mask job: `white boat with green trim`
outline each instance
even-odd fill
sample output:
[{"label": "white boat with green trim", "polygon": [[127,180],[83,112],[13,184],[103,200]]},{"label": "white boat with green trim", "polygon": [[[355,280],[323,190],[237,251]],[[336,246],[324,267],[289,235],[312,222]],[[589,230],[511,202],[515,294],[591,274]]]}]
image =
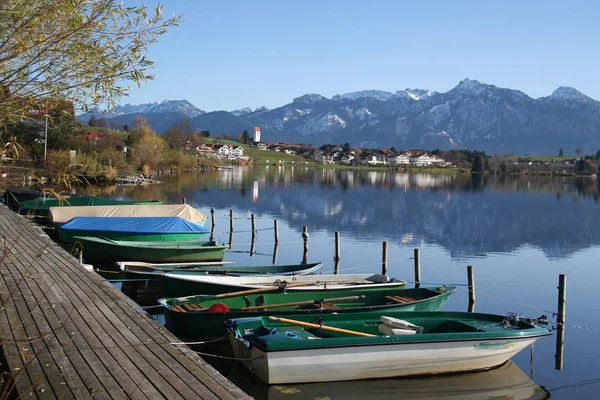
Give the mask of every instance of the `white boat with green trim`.
[{"label": "white boat with green trim", "polygon": [[462,372],[488,369],[503,364],[520,351],[542,337],[551,333],[548,329],[513,315],[507,317],[498,315],[456,312],[400,312],[387,311],[380,313],[351,313],[322,315],[316,321],[313,316],[271,317],[266,316],[228,320],[229,335],[235,356],[252,372],[265,382],[271,384],[337,381]]}]

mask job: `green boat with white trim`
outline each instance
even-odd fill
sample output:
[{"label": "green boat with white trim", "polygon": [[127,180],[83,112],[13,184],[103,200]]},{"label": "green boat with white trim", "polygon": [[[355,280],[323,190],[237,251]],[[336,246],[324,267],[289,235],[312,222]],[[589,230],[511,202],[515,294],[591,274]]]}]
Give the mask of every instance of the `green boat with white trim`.
[{"label": "green boat with white trim", "polygon": [[382,310],[401,309],[407,311],[420,311],[439,310],[456,290],[453,286],[405,289],[401,286],[393,288],[377,287],[356,289],[356,288],[317,290],[268,290],[252,294],[247,291],[237,293],[229,293],[217,296],[194,296],[186,299],[168,298],[159,299],[158,302],[165,307],[164,312],[167,328],[178,337],[192,340],[221,337],[227,333],[223,322],[228,319],[264,315],[312,315],[314,319],[320,314],[358,312],[377,312]]},{"label": "green boat with white trim", "polygon": [[190,262],[219,261],[223,259],[226,247],[225,245],[219,245],[214,241],[162,241],[121,241],[95,237],[86,237],[74,236],[75,246],[80,249],[86,262],[114,262],[118,260],[136,260],[152,262]]},{"label": "green boat with white trim", "polygon": [[345,313],[322,315],[317,318],[313,315],[267,316],[232,319],[227,322],[230,340],[235,357],[253,373],[266,383],[273,384],[337,381],[463,372],[487,369],[503,364],[520,351],[542,337],[552,333],[547,328],[537,325],[537,321],[524,319],[514,315],[505,316],[488,314],[456,312],[406,312],[390,310],[384,310],[379,312],[363,313]]}]

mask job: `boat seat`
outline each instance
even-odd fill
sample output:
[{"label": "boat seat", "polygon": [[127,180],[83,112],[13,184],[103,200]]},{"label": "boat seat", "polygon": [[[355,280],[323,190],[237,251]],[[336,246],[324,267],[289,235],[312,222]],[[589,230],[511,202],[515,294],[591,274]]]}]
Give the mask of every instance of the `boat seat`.
[{"label": "boat seat", "polygon": [[399,303],[397,304],[404,303],[408,303],[417,301],[417,299],[405,296],[384,296],[385,300],[390,303]]}]

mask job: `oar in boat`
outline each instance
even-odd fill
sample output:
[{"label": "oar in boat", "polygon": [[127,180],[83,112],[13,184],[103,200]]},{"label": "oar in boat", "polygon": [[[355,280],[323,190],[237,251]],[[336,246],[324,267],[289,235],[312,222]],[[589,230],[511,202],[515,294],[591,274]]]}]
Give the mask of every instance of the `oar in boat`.
[{"label": "oar in boat", "polygon": [[355,331],[316,324],[291,319],[274,317],[269,315],[269,319],[272,320],[294,325],[302,326],[307,327],[318,329],[326,330],[335,332],[348,334],[357,336],[370,337],[374,337],[378,335],[376,335]]},{"label": "oar in boat", "polygon": [[226,293],[215,295],[193,295],[182,297],[175,298],[173,299],[181,302],[191,298],[200,301],[204,301],[222,298],[238,296],[259,293],[281,290],[288,288],[298,287],[303,286],[310,286],[316,284],[313,282],[299,282],[297,283],[281,284],[277,286],[268,287],[235,292]]},{"label": "oar in boat", "polygon": [[336,298],[303,301],[286,303],[274,304],[268,305],[254,306],[242,307],[241,310],[246,311],[251,311],[285,307],[292,306],[313,305],[313,304],[317,305],[327,303],[339,302],[357,300],[365,298],[364,294],[359,296],[351,296]]}]

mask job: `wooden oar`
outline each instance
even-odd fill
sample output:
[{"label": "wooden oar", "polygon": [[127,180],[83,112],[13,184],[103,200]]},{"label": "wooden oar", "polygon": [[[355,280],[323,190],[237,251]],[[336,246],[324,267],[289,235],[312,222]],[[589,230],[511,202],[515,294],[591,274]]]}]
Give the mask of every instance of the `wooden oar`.
[{"label": "wooden oar", "polygon": [[314,282],[300,282],[298,283],[282,284],[278,286],[268,287],[264,288],[252,289],[243,291],[226,293],[215,295],[193,295],[182,297],[174,298],[174,300],[180,301],[184,301],[191,298],[196,298],[201,301],[205,301],[210,300],[237,296],[274,291],[280,290],[286,288],[290,288],[304,286],[309,286],[314,285]]},{"label": "wooden oar", "polygon": [[261,310],[275,308],[279,308],[291,306],[296,306],[317,304],[321,303],[336,302],[346,301],[357,300],[365,298],[364,294],[359,296],[352,296],[336,298],[316,300],[303,301],[286,303],[266,305],[256,306],[242,307],[241,310],[246,311]]},{"label": "wooden oar", "polygon": [[301,326],[313,328],[317,329],[321,329],[335,332],[348,334],[357,336],[370,337],[378,336],[376,335],[361,332],[332,327],[295,320],[285,318],[281,318],[270,316],[269,319],[272,320],[286,323]]}]

